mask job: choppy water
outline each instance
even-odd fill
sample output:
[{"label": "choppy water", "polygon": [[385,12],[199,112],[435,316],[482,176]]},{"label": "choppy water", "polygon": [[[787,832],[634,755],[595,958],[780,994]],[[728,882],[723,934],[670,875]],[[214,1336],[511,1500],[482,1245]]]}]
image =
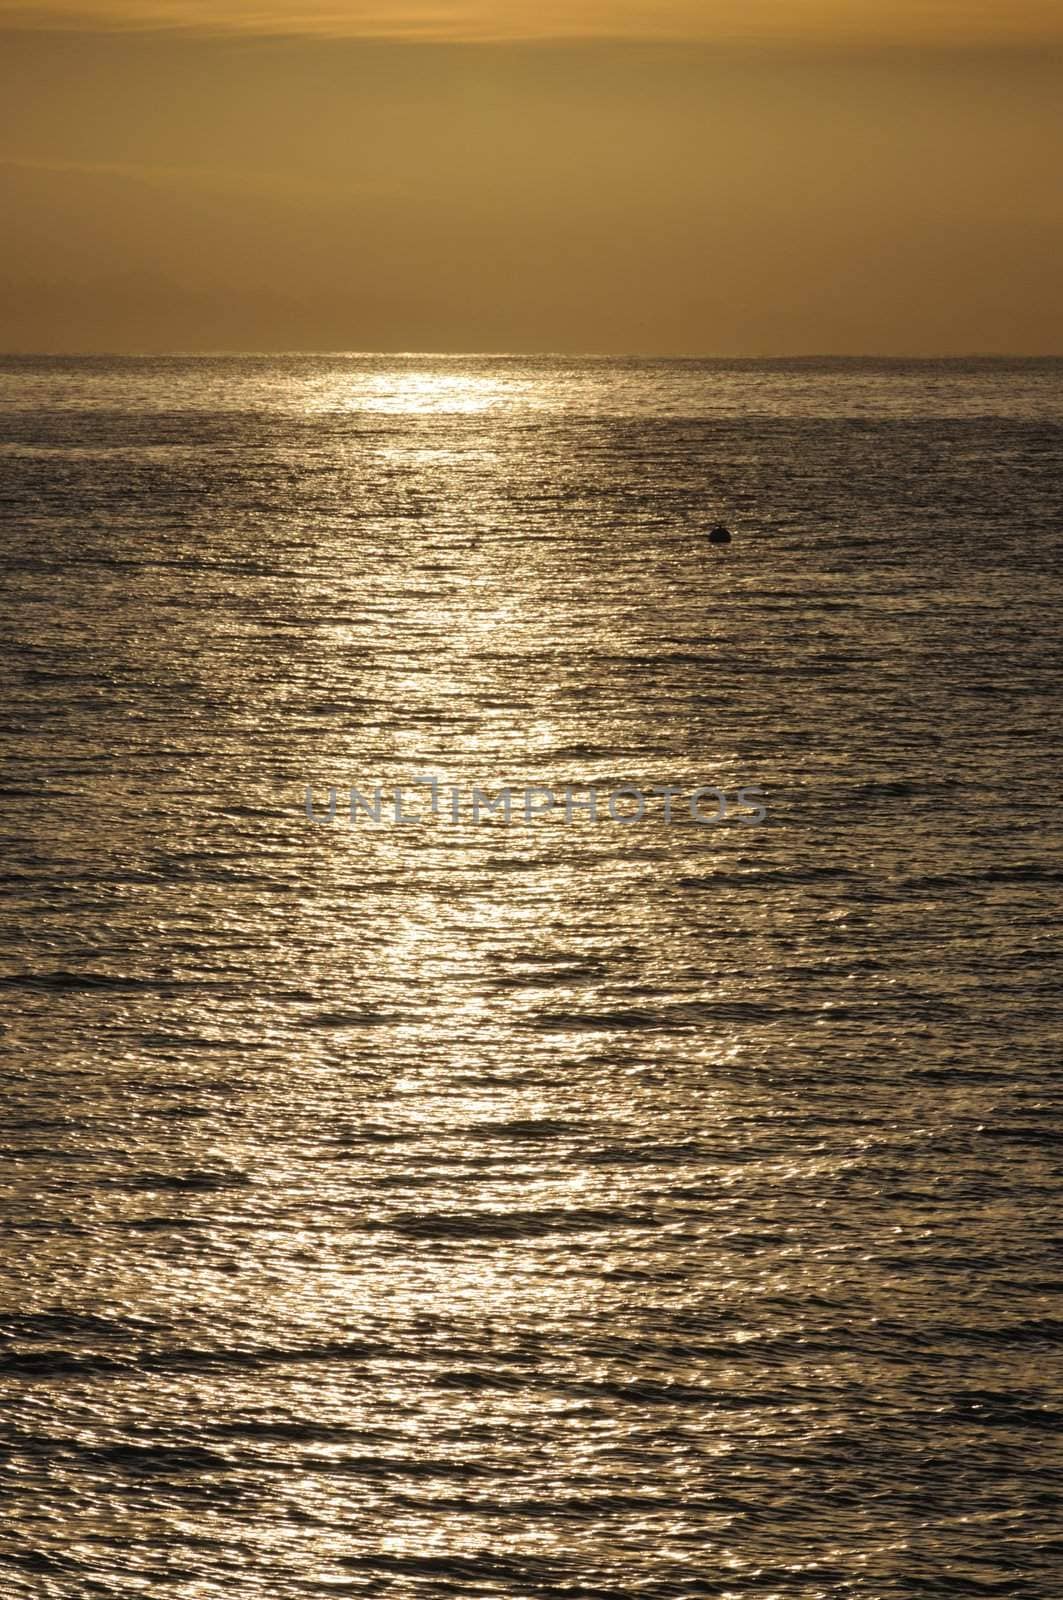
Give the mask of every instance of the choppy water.
[{"label": "choppy water", "polygon": [[[7,361],[1,365],[3,829],[0,1547],[4,1597],[607,1597],[1039,1597],[1062,1594],[1060,1423],[1060,793],[1063,364],[687,363],[305,358],[191,361]],[[768,797],[763,826],[605,818],[311,824],[304,789],[392,787],[420,770],[460,785],[760,785]],[[702,535],[721,516],[736,530],[724,551]]]}]

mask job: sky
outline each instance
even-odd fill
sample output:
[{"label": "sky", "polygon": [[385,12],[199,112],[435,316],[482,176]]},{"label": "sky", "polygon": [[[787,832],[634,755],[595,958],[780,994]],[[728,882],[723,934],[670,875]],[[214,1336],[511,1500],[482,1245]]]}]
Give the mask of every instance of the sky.
[{"label": "sky", "polygon": [[327,350],[539,351],[689,355],[1063,353],[1063,5],[1024,0],[1005,7],[976,0],[366,0],[53,0],[46,8],[0,0],[0,199],[7,241],[0,255],[0,348],[8,351]]}]

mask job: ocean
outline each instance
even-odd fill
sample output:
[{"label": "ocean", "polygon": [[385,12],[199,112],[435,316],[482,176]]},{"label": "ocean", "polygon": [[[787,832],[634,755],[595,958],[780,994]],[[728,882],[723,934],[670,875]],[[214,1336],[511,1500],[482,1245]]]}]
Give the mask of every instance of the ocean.
[{"label": "ocean", "polygon": [[1060,1145],[1063,648],[1063,361],[736,361],[357,356],[0,361],[2,948],[0,955],[0,1562],[5,1600],[553,1597],[563,1600],[917,1600],[1061,1595]]}]

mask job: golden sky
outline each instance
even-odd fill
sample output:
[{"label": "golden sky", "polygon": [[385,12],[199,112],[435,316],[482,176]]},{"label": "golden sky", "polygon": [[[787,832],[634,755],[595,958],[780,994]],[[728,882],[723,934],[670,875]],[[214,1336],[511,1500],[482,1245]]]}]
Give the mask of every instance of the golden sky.
[{"label": "golden sky", "polygon": [[61,0],[37,9],[0,0],[0,201],[7,239],[0,255],[0,348],[14,350],[317,349],[557,350],[681,354],[1062,352],[1063,5],[860,0],[404,0],[288,5],[278,0]]},{"label": "golden sky", "polygon": [[946,42],[1059,40],[1063,35],[1063,9],[1058,0],[840,0],[301,0],[53,0],[43,5],[14,1],[2,9],[13,21],[52,27],[184,28],[274,34],[464,41],[478,40],[511,41],[565,38],[708,41],[769,40]]}]

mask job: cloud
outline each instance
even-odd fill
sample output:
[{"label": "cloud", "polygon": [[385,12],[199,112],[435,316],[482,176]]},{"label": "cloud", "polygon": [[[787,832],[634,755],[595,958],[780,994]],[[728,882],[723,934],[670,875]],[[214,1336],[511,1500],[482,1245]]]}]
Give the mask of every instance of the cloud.
[{"label": "cloud", "polygon": [[334,202],[339,192],[348,198],[383,198],[401,196],[403,188],[395,182],[374,181],[346,174],[339,186],[334,178],[317,181],[304,170],[285,172],[274,169],[257,170],[249,164],[227,167],[217,165],[37,158],[0,154],[0,171],[83,179],[100,178],[165,188],[175,186],[237,195],[244,199],[254,195],[301,200],[327,199]]},{"label": "cloud", "polygon": [[45,0],[10,0],[4,8],[5,26],[45,30],[161,31],[268,36],[295,36],[465,42],[508,42],[571,39],[833,44],[1018,45],[1063,41],[1063,10],[1056,0],[916,0],[794,0],[344,0],[303,0],[303,4],[271,0]]}]

